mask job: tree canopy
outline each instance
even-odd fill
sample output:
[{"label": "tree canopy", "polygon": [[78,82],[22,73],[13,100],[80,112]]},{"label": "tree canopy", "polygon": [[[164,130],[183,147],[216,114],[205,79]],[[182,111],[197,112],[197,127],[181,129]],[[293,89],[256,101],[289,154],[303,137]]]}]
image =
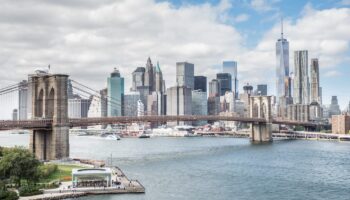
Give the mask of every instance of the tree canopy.
[{"label": "tree canopy", "polygon": [[0,179],[9,179],[13,181],[18,187],[21,185],[21,180],[26,180],[28,183],[36,181],[39,179],[39,175],[38,167],[40,164],[39,160],[36,159],[33,154],[23,147],[13,147],[15,148],[2,149],[2,156],[0,160]]}]

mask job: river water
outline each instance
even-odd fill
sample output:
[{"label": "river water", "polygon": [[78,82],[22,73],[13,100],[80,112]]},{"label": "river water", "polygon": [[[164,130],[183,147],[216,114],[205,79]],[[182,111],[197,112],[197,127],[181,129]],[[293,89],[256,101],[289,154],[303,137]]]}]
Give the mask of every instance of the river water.
[{"label": "river water", "polygon": [[[95,200],[99,199],[106,200],[122,199],[131,200],[154,199],[233,199],[243,200],[270,199],[282,200],[317,199],[323,199],[350,200],[350,142],[291,140],[275,141],[271,144],[257,145],[251,144],[248,139],[226,138],[207,138],[203,137],[191,138],[152,138],[148,139],[124,138],[119,141],[113,141],[90,137],[71,136],[71,158],[106,159],[112,155],[113,164],[119,166],[129,178],[138,179],[146,188],[146,194],[130,195],[115,195],[93,196],[80,198],[86,200]],[[28,146],[28,135],[22,135],[0,134],[0,145],[10,146],[19,145]]]}]

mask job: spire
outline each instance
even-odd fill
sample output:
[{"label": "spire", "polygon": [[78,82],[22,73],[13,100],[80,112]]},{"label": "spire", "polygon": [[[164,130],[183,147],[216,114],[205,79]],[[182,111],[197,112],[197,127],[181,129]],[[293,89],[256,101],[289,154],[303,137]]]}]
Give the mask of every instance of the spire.
[{"label": "spire", "polygon": [[283,17],[281,17],[281,38],[283,41]]},{"label": "spire", "polygon": [[160,65],[159,66],[159,61],[157,61],[156,72],[161,72]]}]

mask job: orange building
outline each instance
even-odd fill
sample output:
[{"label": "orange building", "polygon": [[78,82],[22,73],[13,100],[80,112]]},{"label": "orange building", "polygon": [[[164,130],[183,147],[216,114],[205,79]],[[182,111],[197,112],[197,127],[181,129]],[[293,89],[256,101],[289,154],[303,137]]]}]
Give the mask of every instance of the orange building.
[{"label": "orange building", "polygon": [[350,115],[344,114],[340,115],[333,115],[332,118],[332,133],[339,134],[349,134],[350,132]]}]

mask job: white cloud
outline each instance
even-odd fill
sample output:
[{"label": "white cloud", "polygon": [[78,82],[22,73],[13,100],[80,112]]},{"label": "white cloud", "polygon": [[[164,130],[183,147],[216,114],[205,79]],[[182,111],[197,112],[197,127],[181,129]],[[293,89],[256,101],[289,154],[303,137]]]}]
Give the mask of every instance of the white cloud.
[{"label": "white cloud", "polygon": [[340,3],[341,5],[350,6],[350,0],[344,0],[340,1]]},{"label": "white cloud", "polygon": [[268,1],[264,0],[252,0],[251,3],[252,8],[258,11],[264,12],[272,10],[273,8],[269,3]]},{"label": "white cloud", "polygon": [[[126,91],[130,89],[131,73],[137,66],[144,66],[148,55],[155,62],[159,60],[168,87],[175,85],[175,62],[180,61],[194,62],[196,74],[207,75],[209,80],[215,77],[223,60],[234,59],[238,61],[239,70],[240,86],[246,83],[268,83],[270,92],[274,90],[275,64],[275,43],[279,35],[279,23],[266,33],[256,47],[248,50],[244,45],[244,38],[234,27],[224,23],[227,16],[227,11],[232,5],[226,0],[217,5],[206,4],[198,5],[188,5],[177,8],[166,2],[158,2],[151,0],[125,0],[115,1],[111,0],[95,1],[91,0],[74,3],[68,0],[60,1],[39,1],[32,0],[22,1],[2,0],[0,11],[0,88],[24,79],[26,75],[39,67],[45,67],[50,64],[54,72],[67,73],[74,79],[97,89],[105,88],[107,75],[117,66],[126,80]],[[293,50],[308,49],[310,57],[319,57],[321,69],[328,68],[331,72],[337,64],[342,62],[350,56],[345,53],[349,50],[350,32],[350,8],[315,10],[309,7],[305,9],[302,16],[294,22],[287,19],[285,23],[285,34],[290,42],[291,68],[293,70]],[[265,6],[257,1],[254,6]],[[237,16],[241,21],[248,17]]]},{"label": "white cloud", "polygon": [[237,16],[234,18],[235,23],[236,22],[244,22],[248,20],[249,20],[250,16],[247,14],[241,14]]}]

